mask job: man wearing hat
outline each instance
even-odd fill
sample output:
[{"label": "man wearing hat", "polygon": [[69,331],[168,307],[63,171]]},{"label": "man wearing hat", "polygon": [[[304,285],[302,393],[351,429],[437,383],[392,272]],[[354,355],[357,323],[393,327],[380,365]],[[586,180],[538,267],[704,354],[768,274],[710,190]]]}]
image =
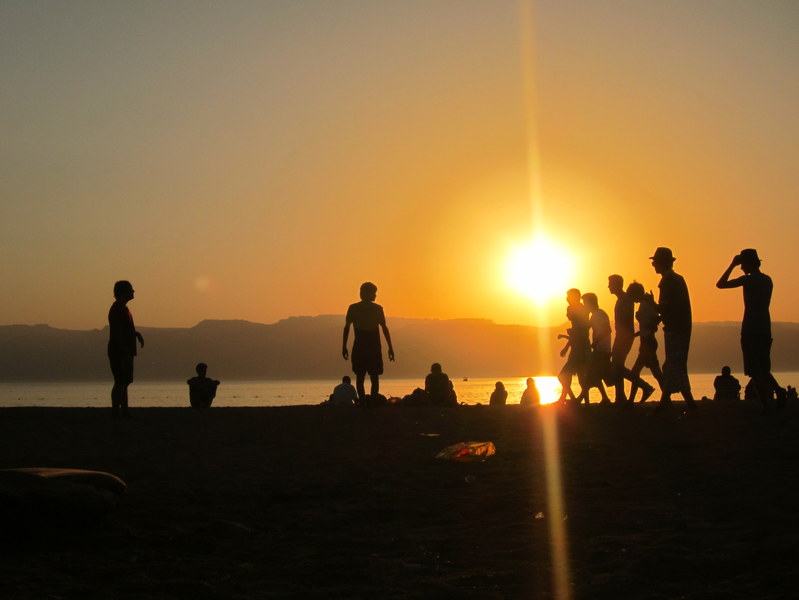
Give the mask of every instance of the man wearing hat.
[{"label": "man wearing hat", "polygon": [[[771,373],[770,352],[772,343],[770,314],[769,309],[773,286],[771,278],[760,271],[761,262],[756,249],[743,249],[740,254],[735,256],[716,284],[719,289],[742,287],[745,307],[741,332],[741,345],[743,353],[745,374],[751,378],[758,396],[763,406],[763,412],[767,414],[770,410],[769,400],[775,393],[777,398],[777,409],[781,410],[785,404],[787,396],[786,390],[781,388]],[[731,280],[729,278],[735,266],[740,266],[745,275]]]},{"label": "man wearing hat", "polygon": [[696,410],[696,404],[692,395],[687,365],[692,326],[692,316],[689,293],[685,279],[673,270],[674,257],[670,248],[658,247],[651,259],[654,270],[660,275],[658,307],[663,323],[665,359],[663,366],[663,388],[658,410],[671,406],[671,393],[681,392],[688,410]]}]

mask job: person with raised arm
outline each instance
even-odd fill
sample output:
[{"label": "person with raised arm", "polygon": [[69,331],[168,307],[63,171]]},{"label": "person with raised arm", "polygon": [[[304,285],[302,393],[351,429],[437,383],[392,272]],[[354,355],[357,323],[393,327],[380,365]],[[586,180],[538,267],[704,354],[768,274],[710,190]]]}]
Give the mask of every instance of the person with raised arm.
[{"label": "person with raised arm", "polygon": [[[751,379],[765,414],[771,411],[769,399],[776,393],[777,403],[776,407],[779,411],[786,405],[787,391],[779,385],[771,372],[770,352],[772,343],[771,331],[770,304],[773,288],[772,279],[760,270],[761,262],[756,250],[749,248],[735,256],[716,284],[719,289],[743,288],[744,310],[741,332],[741,344],[744,362],[744,371]],[[734,279],[730,279],[732,272],[739,265],[744,274]]]}]

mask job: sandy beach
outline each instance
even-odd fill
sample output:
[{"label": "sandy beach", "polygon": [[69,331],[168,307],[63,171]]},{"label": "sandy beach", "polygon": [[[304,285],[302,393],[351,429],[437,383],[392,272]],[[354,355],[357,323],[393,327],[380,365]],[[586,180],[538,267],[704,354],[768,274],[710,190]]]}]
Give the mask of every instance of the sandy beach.
[{"label": "sandy beach", "polygon": [[[653,416],[651,404],[625,411],[597,406],[576,410],[470,407],[455,409],[384,407],[367,412],[318,406],[274,408],[138,409],[131,420],[112,420],[107,409],[8,408],[0,410],[0,467],[64,467],[108,471],[127,481],[128,490],[108,519],[80,527],[42,524],[11,536],[5,514],[0,588],[3,598],[476,598],[554,598],[546,467],[542,424],[556,411],[570,589],[572,598],[781,598],[795,595],[794,550],[799,542],[799,497],[795,474],[799,453],[799,406],[765,418],[752,406],[721,407],[704,402],[697,413],[682,419],[679,410]],[[498,453],[484,462],[458,463],[434,459],[438,451],[452,443],[492,440]]]}]

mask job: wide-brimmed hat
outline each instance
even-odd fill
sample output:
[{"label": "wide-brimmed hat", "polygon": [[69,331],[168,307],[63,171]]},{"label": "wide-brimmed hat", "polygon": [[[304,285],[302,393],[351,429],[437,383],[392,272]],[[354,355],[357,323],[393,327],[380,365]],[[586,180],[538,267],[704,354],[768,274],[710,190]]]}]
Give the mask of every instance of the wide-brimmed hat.
[{"label": "wide-brimmed hat", "polygon": [[664,261],[669,261],[673,262],[676,260],[673,255],[671,249],[666,247],[658,247],[655,252],[653,256],[650,257],[650,260]]},{"label": "wide-brimmed hat", "polygon": [[741,251],[739,255],[742,262],[760,262],[756,249],[749,248]]}]

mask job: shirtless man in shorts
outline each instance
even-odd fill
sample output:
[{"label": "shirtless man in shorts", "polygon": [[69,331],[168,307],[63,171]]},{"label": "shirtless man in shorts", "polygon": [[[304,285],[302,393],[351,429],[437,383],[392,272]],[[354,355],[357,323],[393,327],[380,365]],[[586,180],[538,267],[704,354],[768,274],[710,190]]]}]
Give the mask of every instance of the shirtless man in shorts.
[{"label": "shirtless man in shorts", "polygon": [[387,344],[389,360],[394,361],[394,353],[390,336],[386,323],[383,307],[375,303],[377,288],[372,282],[366,282],[361,285],[360,292],[361,301],[350,305],[347,311],[343,337],[342,355],[345,360],[350,359],[347,346],[350,326],[354,328],[354,341],[352,349],[352,369],[356,376],[356,387],[360,403],[366,408],[369,399],[365,394],[364,384],[366,374],[370,374],[371,386],[370,396],[376,396],[379,392],[379,377],[383,372],[383,364],[380,334],[381,328]]}]

